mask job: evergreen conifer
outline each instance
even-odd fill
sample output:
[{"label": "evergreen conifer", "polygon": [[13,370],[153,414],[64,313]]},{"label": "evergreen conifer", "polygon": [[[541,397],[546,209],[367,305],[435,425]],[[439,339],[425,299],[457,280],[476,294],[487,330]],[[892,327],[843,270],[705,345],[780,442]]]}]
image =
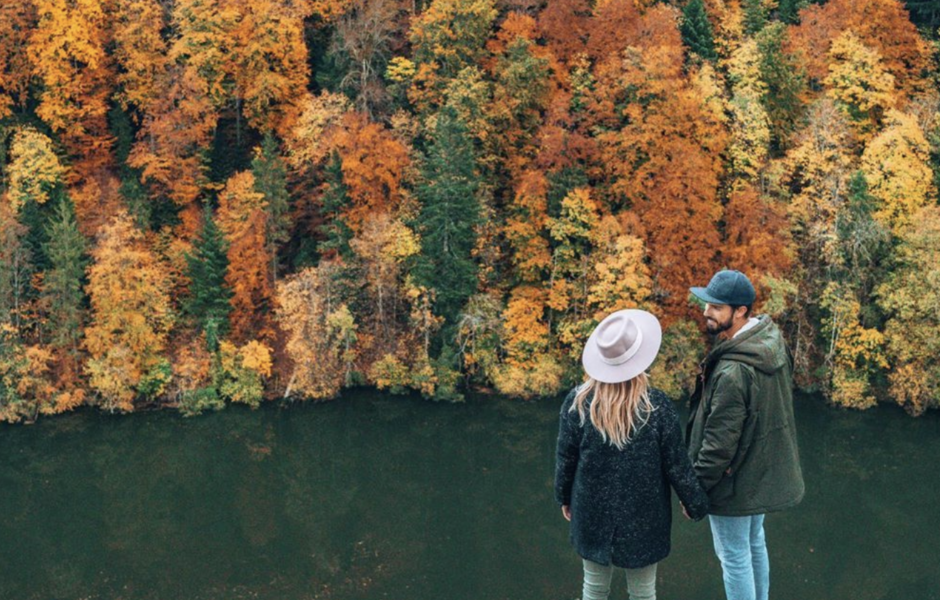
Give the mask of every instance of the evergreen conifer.
[{"label": "evergreen conifer", "polygon": [[712,27],[708,19],[703,0],[692,0],[684,7],[681,28],[682,40],[690,50],[705,60],[715,60],[717,56],[715,49]]},{"label": "evergreen conifer", "polygon": [[228,266],[227,249],[227,242],[212,216],[212,209],[207,204],[204,208],[204,220],[203,227],[193,246],[193,252],[186,254],[188,276],[191,282],[190,295],[184,306],[184,312],[205,331],[209,342],[210,350],[215,350],[215,342],[225,335],[228,327],[232,293],[225,281]]},{"label": "evergreen conifer", "polygon": [[444,108],[438,115],[433,141],[428,151],[423,171],[423,182],[416,191],[421,205],[417,228],[421,236],[422,250],[416,261],[414,272],[418,283],[436,290],[436,312],[445,318],[448,324],[455,323],[459,312],[476,288],[477,267],[471,254],[476,242],[475,228],[480,221],[480,205],[476,194],[480,184],[473,148],[465,126],[452,108]]}]

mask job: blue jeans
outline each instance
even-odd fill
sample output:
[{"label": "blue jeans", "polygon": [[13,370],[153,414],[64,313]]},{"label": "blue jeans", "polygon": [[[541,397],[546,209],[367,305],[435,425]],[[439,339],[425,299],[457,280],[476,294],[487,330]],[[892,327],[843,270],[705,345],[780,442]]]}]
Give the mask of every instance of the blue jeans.
[{"label": "blue jeans", "polygon": [[763,526],[764,514],[750,516],[738,517],[709,516],[716,554],[721,563],[727,600],[767,600],[769,588],[769,562]]},{"label": "blue jeans", "polygon": [[[607,600],[609,596],[612,576],[614,569],[612,565],[605,566],[582,558],[584,567],[584,580],[582,594],[582,600]],[[626,573],[628,591],[630,600],[656,600],[655,590],[657,563],[645,567],[636,569],[624,569]]]}]

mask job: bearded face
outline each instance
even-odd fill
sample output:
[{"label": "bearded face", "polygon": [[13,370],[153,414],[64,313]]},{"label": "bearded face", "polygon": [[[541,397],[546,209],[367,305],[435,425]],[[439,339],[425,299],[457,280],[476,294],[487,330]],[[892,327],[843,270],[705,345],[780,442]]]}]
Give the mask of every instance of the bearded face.
[{"label": "bearded face", "polygon": [[720,334],[728,330],[733,326],[734,313],[730,305],[709,304],[706,304],[704,314],[706,321],[706,329],[709,334],[716,335]]}]

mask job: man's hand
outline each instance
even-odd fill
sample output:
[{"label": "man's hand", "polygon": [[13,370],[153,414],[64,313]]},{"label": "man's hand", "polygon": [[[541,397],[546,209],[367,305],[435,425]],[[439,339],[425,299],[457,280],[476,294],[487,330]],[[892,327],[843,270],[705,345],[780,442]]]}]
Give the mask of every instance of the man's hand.
[{"label": "man's hand", "polygon": [[563,516],[566,520],[570,522],[571,520],[571,515],[570,506],[568,505],[563,505],[561,508]]},{"label": "man's hand", "polygon": [[693,519],[689,516],[689,515],[685,506],[680,501],[680,506],[684,515],[686,519],[691,520]]}]

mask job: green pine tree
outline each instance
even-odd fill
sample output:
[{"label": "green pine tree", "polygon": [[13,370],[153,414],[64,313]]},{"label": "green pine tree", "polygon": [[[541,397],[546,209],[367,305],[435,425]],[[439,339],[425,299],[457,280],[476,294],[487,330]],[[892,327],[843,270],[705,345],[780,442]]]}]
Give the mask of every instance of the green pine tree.
[{"label": "green pine tree", "polygon": [[746,34],[752,35],[762,30],[767,23],[768,18],[768,14],[763,0],[744,0],[743,4],[744,16],[744,28]]},{"label": "green pine tree", "polygon": [[692,0],[684,7],[681,28],[682,40],[690,50],[702,58],[713,61],[717,59],[712,28],[707,16],[703,0]]},{"label": "green pine tree", "polygon": [[799,11],[809,4],[808,0],[780,0],[777,13],[780,21],[789,24],[797,24],[799,21]]},{"label": "green pine tree", "polygon": [[255,178],[255,190],[264,195],[267,202],[266,239],[266,248],[272,259],[272,275],[277,279],[278,250],[290,237],[289,195],[287,187],[287,172],[283,161],[278,153],[277,141],[269,131],[264,137],[261,145],[256,148],[251,170]]},{"label": "green pine tree", "polygon": [[458,314],[468,299],[476,290],[477,267],[471,255],[476,243],[475,227],[480,221],[481,208],[476,195],[480,184],[473,148],[465,126],[459,119],[453,109],[445,108],[439,113],[432,143],[427,152],[425,164],[422,170],[423,182],[416,191],[421,206],[416,227],[421,236],[422,250],[414,264],[414,274],[418,283],[436,290],[436,312],[444,317],[449,325],[456,322]]},{"label": "green pine tree", "polygon": [[926,35],[935,39],[940,33],[937,28],[940,27],[940,3],[936,0],[905,0],[905,4],[910,14],[911,21]]},{"label": "green pine tree", "polygon": [[43,305],[48,315],[48,328],[52,343],[60,348],[73,351],[77,349],[82,330],[82,311],[85,300],[84,286],[85,270],[88,263],[88,243],[78,228],[71,200],[64,196],[57,204],[55,214],[47,229],[48,240],[44,249],[51,265],[44,275],[42,294]]},{"label": "green pine tree", "polygon": [[232,293],[225,281],[226,272],[228,267],[227,242],[213,219],[211,208],[207,205],[204,209],[204,222],[199,237],[195,240],[192,253],[186,253],[187,274],[191,282],[190,294],[183,307],[184,313],[206,332],[209,349],[215,351],[216,342],[227,332]]},{"label": "green pine tree", "polygon": [[349,204],[348,189],[343,179],[342,160],[338,152],[334,151],[326,170],[326,178],[325,190],[321,198],[321,215],[323,219],[323,224],[318,230],[323,239],[316,248],[321,255],[330,255],[337,254],[343,257],[351,257],[351,249],[349,243],[353,236],[352,231],[342,216],[342,212]]},{"label": "green pine tree", "polygon": [[846,202],[837,215],[836,224],[840,254],[834,274],[838,278],[861,290],[865,299],[881,277],[889,261],[889,242],[891,237],[889,231],[872,217],[877,201],[869,192],[867,182],[862,171],[856,171],[849,180]]},{"label": "green pine tree", "polygon": [[804,106],[801,98],[806,84],[805,72],[795,58],[784,51],[783,46],[786,36],[786,26],[782,23],[773,23],[759,32],[756,37],[760,54],[760,76],[767,87],[767,91],[761,99],[770,121],[772,147],[778,153],[782,152],[789,138],[798,125]]},{"label": "green pine tree", "polygon": [[30,199],[23,204],[19,212],[18,219],[20,223],[26,227],[27,231],[23,241],[24,246],[28,249],[32,258],[32,264],[35,272],[45,271],[51,266],[45,249],[48,242],[48,228],[55,205],[61,201],[61,197],[64,193],[61,187],[57,185],[55,190],[50,193],[50,199],[43,204],[37,203],[35,199]]}]

